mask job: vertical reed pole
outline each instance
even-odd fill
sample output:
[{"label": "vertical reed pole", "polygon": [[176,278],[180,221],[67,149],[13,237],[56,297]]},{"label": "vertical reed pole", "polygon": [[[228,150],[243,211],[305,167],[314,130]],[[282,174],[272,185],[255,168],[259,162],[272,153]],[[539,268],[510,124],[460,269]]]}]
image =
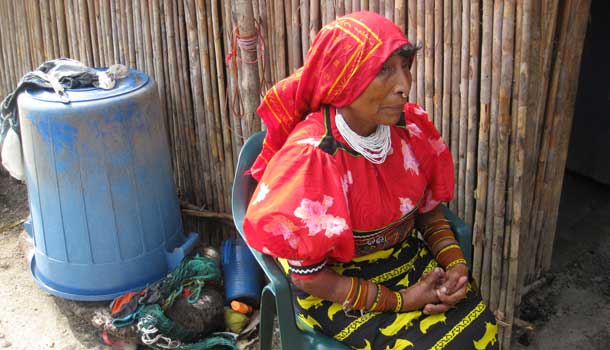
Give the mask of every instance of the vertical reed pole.
[{"label": "vertical reed pole", "polygon": [[[417,89],[417,104],[425,107],[425,63],[426,57],[425,52],[427,51],[424,47],[424,54],[418,54],[417,73],[416,77],[417,83],[416,87]],[[417,45],[425,45],[424,41],[425,39],[425,0],[417,0],[417,17],[416,21],[417,29],[417,37],[416,41]]]},{"label": "vertical reed pole", "polygon": [[434,82],[435,48],[434,17],[434,0],[425,0],[425,16],[424,49],[424,53],[425,59],[424,63],[425,85],[425,109],[428,113],[430,120],[435,121],[436,120],[434,104]]},{"label": "vertical reed pole", "polygon": [[310,29],[310,1],[301,0],[300,5],[301,33],[301,41],[302,59],[301,63],[304,62],[307,53],[309,49],[310,43],[309,33]]},{"label": "vertical reed pole", "polygon": [[118,36],[118,27],[117,29],[118,22],[115,16],[116,12],[116,8],[117,2],[111,0],[109,10],[109,15],[108,19],[110,23],[110,33],[109,31],[112,49],[111,54],[111,59],[110,63],[113,64],[117,63],[119,59],[119,44],[120,39]]},{"label": "vertical reed pole", "polygon": [[532,94],[532,98],[537,102],[535,111],[537,122],[534,132],[535,139],[533,148],[535,153],[533,156],[534,161],[533,168],[534,172],[532,202],[529,212],[530,220],[528,227],[530,242],[527,255],[531,257],[528,261],[528,267],[523,269],[528,271],[528,278],[534,279],[536,276],[536,261],[538,242],[540,241],[541,235],[538,224],[539,211],[542,187],[541,182],[543,158],[546,159],[546,154],[542,152],[541,145],[546,129],[542,129],[545,122],[545,110],[550,78],[552,53],[553,45],[551,44],[554,40],[558,17],[558,0],[553,0],[549,6],[549,11],[545,11],[541,6],[540,10],[541,18],[540,29],[542,39],[540,45],[540,55],[539,60],[533,62],[541,69],[539,83],[536,91]]},{"label": "vertical reed pole", "polygon": [[[309,33],[309,42],[311,43],[320,28],[320,0],[314,0],[310,2],[310,10]],[[308,0],[303,0],[306,1]]]},{"label": "vertical reed pole", "polygon": [[[212,145],[217,155],[215,159],[215,174],[219,174],[220,178],[215,181],[219,189],[220,210],[225,212],[230,209],[230,195],[231,181],[233,173],[232,168],[232,157],[225,154],[226,145],[223,139],[227,136],[227,143],[231,137],[224,131],[228,132],[229,126],[224,124],[225,118],[222,117],[219,102],[219,88],[217,81],[219,72],[216,71],[215,59],[217,52],[220,53],[220,47],[216,47],[220,40],[219,31],[214,29],[218,16],[216,5],[211,0],[206,0],[206,8],[212,10],[212,16],[207,16],[207,28],[209,52],[209,61],[210,81],[212,93],[212,98],[208,105],[207,115],[211,118]],[[255,62],[251,67],[258,73],[258,67]],[[230,170],[230,174],[226,173]],[[231,148],[229,143],[229,149]]]},{"label": "vertical reed pole", "polygon": [[154,69],[152,43],[151,32],[150,19],[148,15],[148,6],[149,6],[147,1],[141,1],[140,4],[141,22],[142,28],[141,32],[142,36],[143,51],[144,57],[144,63],[145,67],[143,67],[146,73],[150,75],[154,75]]},{"label": "vertical reed pole", "polygon": [[[451,89],[451,131],[450,146],[455,169],[454,173],[455,187],[454,192],[457,196],[458,180],[459,158],[458,152],[459,148],[459,133],[460,121],[459,117],[460,113],[460,76],[461,72],[459,68],[461,65],[461,30],[462,24],[461,20],[462,0],[453,0],[452,13],[452,76],[451,80],[452,84]],[[450,202],[450,209],[457,213],[458,203],[458,197]]]},{"label": "vertical reed pole", "polygon": [[[127,48],[128,46],[127,64],[131,67],[136,67],[136,54],[135,50],[136,48],[134,34],[134,17],[132,16],[133,12],[133,5],[132,1],[126,1],[125,4],[125,20],[127,28]],[[159,0],[154,0],[153,5],[153,23],[156,23],[156,26],[160,26],[160,22],[159,7],[161,6],[158,1]],[[153,41],[153,45],[157,45],[157,53],[160,53],[160,49],[162,45],[160,41],[160,28],[153,26],[153,30],[157,37],[157,42]],[[157,59],[161,56],[156,56],[155,64],[161,60]],[[165,102],[162,104],[165,105]],[[157,17],[155,20],[155,16]]]},{"label": "vertical reed pole", "polygon": [[488,185],[487,191],[485,225],[485,240],[487,243],[485,247],[482,270],[481,291],[484,298],[489,301],[491,291],[492,267],[492,262],[496,249],[502,249],[496,246],[499,244],[498,239],[494,234],[493,228],[494,212],[494,195],[496,172],[498,119],[499,109],[499,93],[501,76],[502,58],[502,41],[504,4],[504,0],[495,0],[494,5],[494,9],[492,49],[492,75],[490,115],[489,158]]},{"label": "vertical reed pole", "polygon": [[481,281],[481,277],[483,261],[483,248],[491,243],[485,240],[485,221],[488,180],[489,142],[491,87],[492,50],[493,20],[493,0],[483,0],[483,25],[481,60],[481,67],[480,114],[478,140],[477,161],[477,178],[475,216],[473,228],[474,253],[473,266],[473,274],[477,281]]},{"label": "vertical reed pole", "polygon": [[521,287],[526,284],[526,276],[531,272],[527,268],[530,258],[535,255],[530,254],[533,232],[528,233],[528,229],[531,222],[531,211],[534,191],[535,169],[535,163],[537,159],[537,152],[533,149],[539,122],[539,119],[535,112],[538,102],[535,98],[540,85],[542,68],[537,64],[540,60],[541,44],[541,21],[540,2],[533,1],[531,15],[531,23],[530,46],[528,86],[529,93],[528,100],[529,110],[532,111],[526,120],[525,148],[527,151],[525,155],[525,166],[523,183],[524,193],[523,195],[522,222],[520,230],[521,234],[519,253],[519,274],[517,284],[519,287],[515,300],[515,306],[520,305],[521,301]]},{"label": "vertical reed pole", "polygon": [[195,122],[195,126],[198,136],[197,162],[202,165],[202,178],[196,180],[200,183],[203,182],[203,198],[208,204],[210,187],[209,185],[210,177],[208,166],[206,147],[206,135],[205,114],[203,104],[205,100],[202,84],[200,53],[201,47],[206,45],[205,41],[202,43],[199,42],[199,33],[197,23],[197,10],[195,0],[185,0],[185,20],[187,35],[189,67],[190,69],[190,86],[192,91],[193,101],[193,114]]},{"label": "vertical reed pole", "polygon": [[515,10],[515,0],[509,0],[505,2],[503,18],[502,49],[502,58],[501,77],[499,94],[498,135],[498,141],[494,202],[494,209],[493,232],[494,236],[493,245],[492,273],[491,284],[490,309],[497,310],[499,305],[499,295],[501,287],[501,278],[503,265],[502,256],[504,238],[505,208],[506,203],[504,195],[507,181],[508,146],[510,127],[510,113],[511,89],[513,70],[514,14]]},{"label": "vertical reed pole", "polygon": [[465,211],[465,192],[466,158],[468,123],[468,84],[469,52],[470,1],[464,1],[462,4],[462,20],[461,63],[460,86],[460,99],[459,122],[458,151],[458,185],[457,198],[458,210],[457,212],[460,217],[464,217]]},{"label": "vertical reed pole", "polygon": [[[515,159],[515,175],[513,187],[513,212],[511,226],[510,252],[508,264],[509,273],[507,290],[506,311],[506,319],[513,324],[515,300],[520,287],[517,283],[518,281],[519,263],[519,252],[522,223],[524,187],[523,186],[523,179],[525,171],[526,133],[526,129],[528,114],[529,80],[529,65],[531,38],[531,27],[533,0],[525,0],[523,4],[521,33],[518,34],[522,36],[521,42],[520,63],[519,72],[520,78],[518,96],[518,104]],[[503,344],[508,347],[510,344],[510,340],[512,332],[512,327],[508,326],[504,331],[504,335]]]},{"label": "vertical reed pole", "polygon": [[[552,153],[548,158],[553,175],[549,192],[550,197],[545,210],[547,214],[545,222],[546,233],[545,242],[553,242],[555,238],[558,212],[568,147],[571,126],[574,113],[574,105],[578,84],[570,84],[566,82],[578,81],[579,71],[590,8],[591,0],[583,0],[573,3],[573,7],[567,7],[567,11],[571,16],[570,20],[569,31],[565,38],[566,46],[564,62],[560,76],[561,85],[557,94],[558,104],[557,110],[559,115],[555,117],[559,120],[556,141],[551,149]],[[551,266],[553,244],[544,245],[542,265],[543,271],[548,271]],[[574,47],[569,47],[574,43]]]},{"label": "vertical reed pole", "polygon": [[[31,62],[31,67],[33,68],[43,63],[46,59],[43,45],[39,45],[43,40],[41,25],[40,20],[40,10],[37,3],[27,2],[30,6],[26,15],[29,20],[29,29],[28,31],[30,35],[29,45],[32,52],[32,56],[33,62]],[[28,70],[26,65],[24,70]],[[20,20],[18,17],[16,20]],[[24,42],[19,43],[23,44]]]},{"label": "vertical reed pole", "polygon": [[449,142],[451,137],[451,77],[452,69],[451,65],[452,57],[452,41],[451,0],[443,0],[443,70],[442,93],[441,132],[442,136],[446,142]]},{"label": "vertical reed pole", "polygon": [[292,18],[294,14],[292,10],[292,0],[284,2],[285,19],[286,29],[285,27],[286,33],[287,41],[283,43],[283,47],[288,53],[288,70],[287,74],[289,75],[295,70],[295,66],[294,47],[291,42],[293,38],[293,32],[297,31],[298,33],[298,28],[292,25]]},{"label": "vertical reed pole", "polygon": [[[513,73],[512,96],[510,116],[511,125],[509,135],[508,152],[508,162],[506,188],[506,199],[504,231],[503,261],[504,265],[502,270],[502,274],[500,292],[500,300],[499,309],[505,314],[507,307],[507,294],[509,274],[509,269],[506,263],[510,260],[510,243],[512,235],[511,230],[511,219],[513,216],[513,198],[515,194],[513,190],[515,174],[515,165],[517,122],[518,103],[521,80],[521,75],[518,73],[520,68],[522,29],[523,1],[516,2],[515,27],[513,57]],[[498,333],[503,336],[505,329],[503,329]]]},{"label": "vertical reed pole", "polygon": [[[285,25],[284,18],[285,20],[283,1],[275,0],[275,9],[274,7],[275,16],[274,20],[276,41],[275,44],[278,51],[276,54],[277,60],[277,65],[276,70],[278,75],[277,78],[279,80],[287,76],[286,67],[286,56],[285,52],[282,48],[284,47],[286,40],[286,36]],[[243,136],[251,135],[247,128],[245,131],[244,129],[245,135]]]},{"label": "vertical reed pole", "polygon": [[[393,0],[385,0],[384,12],[384,16],[388,19],[394,22],[395,21],[394,17],[395,5],[395,1]],[[400,0],[399,0],[397,1],[402,1]]]},{"label": "vertical reed pole", "polygon": [[334,1],[333,7],[335,10],[335,16],[333,19],[343,16],[345,13],[345,9],[343,0],[338,0]]},{"label": "vertical reed pole", "polygon": [[42,29],[42,34],[45,60],[50,58],[55,57],[53,36],[51,31],[52,25],[50,14],[50,3],[46,1],[40,3],[40,19],[42,23],[41,27]]},{"label": "vertical reed pole", "polygon": [[86,34],[90,37],[93,65],[97,67],[101,67],[100,58],[100,47],[98,41],[98,29],[96,19],[96,14],[94,0],[87,0],[87,6],[89,22],[89,33]]},{"label": "vertical reed pole", "polygon": [[[406,14],[405,16],[406,8],[405,9],[407,0],[396,0],[394,4],[395,5],[394,10],[394,18],[395,22],[403,33],[406,33]],[[354,9],[354,11],[358,11],[356,10]]]},{"label": "vertical reed pole", "polygon": [[49,14],[50,18],[49,25],[51,33],[52,42],[53,48],[53,58],[61,57],[59,45],[59,42],[56,22],[57,18],[55,6],[55,1],[51,0],[48,5],[49,7]]},{"label": "vertical reed pole", "polygon": [[474,217],[474,185],[476,180],[477,140],[477,126],[479,119],[478,96],[480,41],[480,0],[472,0],[470,7],[470,29],[469,62],[468,97],[468,132],[466,152],[466,158],[465,199],[464,216],[466,223],[472,226]]},{"label": "vertical reed pole", "polygon": [[[218,8],[218,3],[214,1],[211,2],[212,18],[212,29],[214,49],[217,88],[216,91],[217,97],[216,99],[215,110],[221,122],[222,145],[224,152],[224,161],[226,176],[226,182],[225,186],[227,190],[225,201],[230,202],[230,190],[232,186],[234,170],[234,166],[237,161],[237,154],[233,153],[232,131],[236,132],[232,125],[230,116],[227,108],[226,85],[224,79],[224,65],[222,48],[221,43],[222,42],[221,23],[222,16]],[[242,144],[236,137],[238,150]],[[259,120],[255,127],[259,127],[260,123]]]},{"label": "vertical reed pole", "polygon": [[434,60],[433,58],[434,66],[433,104],[434,114],[434,123],[438,131],[442,133],[442,107],[443,99],[442,101],[443,93],[443,51],[444,47],[443,34],[443,0],[434,0]]},{"label": "vertical reed pole", "polygon": [[379,13],[379,0],[369,0],[369,5],[368,10],[374,12]]},{"label": "vertical reed pole", "polygon": [[[59,50],[58,55],[68,57],[69,55],[68,39],[67,34],[65,17],[64,4],[64,0],[55,0],[55,12],[57,19],[56,23],[58,36],[59,46]],[[92,26],[96,27],[95,26],[92,22]],[[92,17],[89,18],[93,21]]]},{"label": "vertical reed pole", "polygon": [[335,5],[334,0],[327,0],[325,1],[325,5],[324,7],[326,16],[325,21],[323,24],[325,25],[331,22],[335,19]]},{"label": "vertical reed pole", "polygon": [[[408,10],[407,14],[408,22],[408,26],[407,24],[408,31],[407,35],[410,42],[415,45],[418,45],[417,38],[417,0],[408,0]],[[409,94],[409,101],[412,102],[417,103],[418,86],[417,88],[418,80],[417,82],[418,67],[421,55],[418,53],[413,63],[411,68],[412,80],[411,90]]]},{"label": "vertical reed pole", "polygon": [[301,45],[301,34],[297,28],[303,28],[299,22],[300,19],[299,14],[299,0],[292,0],[292,9],[291,18],[292,36],[290,42],[292,52],[293,60],[293,71],[302,66],[303,62],[303,57]]}]

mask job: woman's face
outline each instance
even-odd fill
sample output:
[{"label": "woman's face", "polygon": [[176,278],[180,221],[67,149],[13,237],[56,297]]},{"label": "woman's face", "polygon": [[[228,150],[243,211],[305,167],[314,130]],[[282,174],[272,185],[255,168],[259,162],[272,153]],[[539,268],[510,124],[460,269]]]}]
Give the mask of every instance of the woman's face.
[{"label": "woman's face", "polygon": [[360,96],[355,99],[351,104],[340,109],[341,113],[347,123],[353,131],[363,136],[367,136],[374,131],[378,125],[395,125],[399,120],[408,96],[412,81],[412,76],[410,70],[412,60],[397,54],[392,54],[384,64],[377,75]]}]

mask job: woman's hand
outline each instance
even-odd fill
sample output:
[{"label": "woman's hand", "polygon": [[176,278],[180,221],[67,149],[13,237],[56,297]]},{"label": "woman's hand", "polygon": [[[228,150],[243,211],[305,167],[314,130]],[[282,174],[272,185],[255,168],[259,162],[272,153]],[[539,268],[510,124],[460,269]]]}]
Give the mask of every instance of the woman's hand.
[{"label": "woman's hand", "polygon": [[436,268],[431,271],[423,275],[421,279],[415,284],[407,288],[400,290],[403,298],[403,306],[402,311],[408,311],[419,310],[428,305],[439,303],[440,301],[438,297],[437,289],[440,288],[445,280],[445,272],[440,268]]},{"label": "woman's hand", "polygon": [[432,314],[444,312],[448,310],[458,303],[466,298],[468,277],[468,267],[464,264],[459,264],[445,272],[445,278],[442,284],[435,291],[440,302],[437,304],[429,304],[425,306],[423,312],[426,314]]}]

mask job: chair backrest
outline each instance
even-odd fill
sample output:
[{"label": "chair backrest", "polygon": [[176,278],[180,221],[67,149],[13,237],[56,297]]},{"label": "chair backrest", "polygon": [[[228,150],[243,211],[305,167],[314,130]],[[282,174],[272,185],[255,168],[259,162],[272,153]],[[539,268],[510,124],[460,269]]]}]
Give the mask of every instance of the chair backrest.
[{"label": "chair backrest", "polygon": [[239,232],[243,236],[242,227],[243,221],[250,198],[255,189],[257,184],[253,177],[246,175],[246,171],[249,169],[260,152],[265,134],[264,132],[259,132],[250,137],[244,144],[240,153],[236,171],[236,175],[232,191],[232,213]]},{"label": "chair backrest", "polygon": [[[232,192],[232,213],[234,222],[241,237],[245,240],[245,235],[243,231],[243,223],[245,214],[251,197],[257,185],[256,181],[253,177],[246,174],[246,172],[251,166],[261,150],[265,132],[260,132],[251,136],[245,143],[240,152]],[[269,257],[266,257],[261,253],[251,249],[254,256],[266,273],[269,267]]]}]

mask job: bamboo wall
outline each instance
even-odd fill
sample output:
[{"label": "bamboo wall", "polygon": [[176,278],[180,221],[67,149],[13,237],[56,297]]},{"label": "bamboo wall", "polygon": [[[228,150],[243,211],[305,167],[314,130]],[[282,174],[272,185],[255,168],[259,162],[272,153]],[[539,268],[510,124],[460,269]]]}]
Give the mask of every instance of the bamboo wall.
[{"label": "bamboo wall", "polygon": [[342,14],[365,9],[382,13],[404,29],[411,41],[424,46],[413,66],[413,85],[409,99],[423,105],[451,148],[456,168],[456,199],[449,205],[474,228],[475,255],[473,272],[489,305],[506,324],[502,329],[502,342],[508,344],[512,321],[523,290],[550,268],[551,256],[586,25],[591,0],[310,0],[235,0],[231,1],[199,0],[168,1],[158,0],[28,0],[24,1],[0,1],[0,41],[2,60],[0,67],[0,94],[5,95],[15,86],[21,76],[48,59],[62,56],[78,59],[91,66],[105,66],[119,62],[148,73],[158,84],[162,112],[166,116],[178,193],[183,202],[186,226],[203,233],[205,242],[217,245],[224,236],[231,234],[229,225],[213,225],[219,220],[226,223],[230,217],[230,191],[236,158],[245,137],[262,127],[253,113],[262,91],[300,66],[314,35],[321,26]]}]

